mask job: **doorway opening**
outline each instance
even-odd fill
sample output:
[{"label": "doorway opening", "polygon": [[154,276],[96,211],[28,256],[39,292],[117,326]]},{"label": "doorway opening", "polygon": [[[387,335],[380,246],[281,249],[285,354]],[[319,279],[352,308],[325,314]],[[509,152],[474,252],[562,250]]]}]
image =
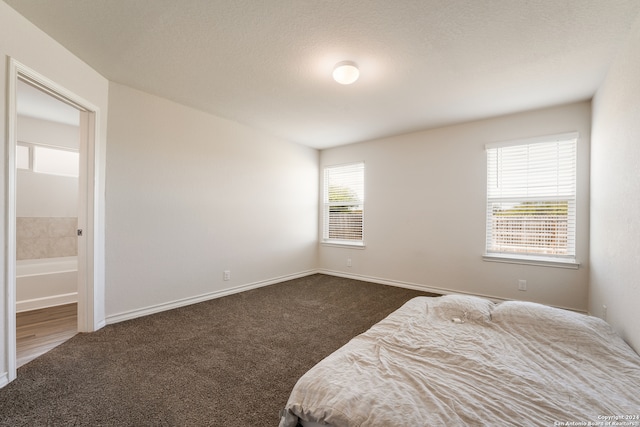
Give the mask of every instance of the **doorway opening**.
[{"label": "doorway opening", "polygon": [[78,258],[79,173],[80,165],[79,153],[81,144],[80,125],[81,110],[47,93],[18,76],[16,95],[17,106],[16,189],[16,354],[18,368],[72,337],[77,332]]},{"label": "doorway opening", "polygon": [[[86,101],[52,81],[10,58],[8,93],[7,183],[6,216],[6,323],[6,355],[8,363],[8,383],[17,377],[16,313],[59,307],[71,308],[77,321],[71,333],[93,331],[103,326],[103,321],[95,319],[95,265],[102,266],[102,261],[95,257],[95,246],[95,207],[97,116],[98,110]],[[29,283],[46,274],[52,276],[53,284]],[[29,264],[23,268],[17,262]]]}]

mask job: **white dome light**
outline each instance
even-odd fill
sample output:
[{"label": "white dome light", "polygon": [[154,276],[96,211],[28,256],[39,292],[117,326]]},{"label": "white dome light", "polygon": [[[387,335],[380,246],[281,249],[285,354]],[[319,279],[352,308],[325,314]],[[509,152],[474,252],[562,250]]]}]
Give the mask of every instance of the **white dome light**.
[{"label": "white dome light", "polygon": [[335,81],[339,83],[344,85],[348,85],[354,83],[359,77],[359,70],[357,66],[354,62],[348,61],[344,61],[337,64],[336,65],[333,72],[333,77]]}]

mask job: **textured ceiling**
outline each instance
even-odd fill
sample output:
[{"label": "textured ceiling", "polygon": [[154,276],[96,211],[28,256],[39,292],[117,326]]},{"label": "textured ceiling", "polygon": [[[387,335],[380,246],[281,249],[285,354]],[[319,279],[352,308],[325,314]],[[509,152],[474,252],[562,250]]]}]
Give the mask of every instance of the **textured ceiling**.
[{"label": "textured ceiling", "polygon": [[[109,79],[312,147],[321,148],[591,98],[640,11],[640,0],[262,0],[4,0],[8,4]],[[346,59],[359,63],[361,78],[352,86],[342,86],[330,79],[333,65]]]}]

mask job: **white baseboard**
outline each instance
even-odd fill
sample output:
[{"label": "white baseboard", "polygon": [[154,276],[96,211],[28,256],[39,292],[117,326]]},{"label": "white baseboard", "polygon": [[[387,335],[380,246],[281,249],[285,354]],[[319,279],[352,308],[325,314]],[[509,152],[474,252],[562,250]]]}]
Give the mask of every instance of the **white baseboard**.
[{"label": "white baseboard", "polygon": [[100,329],[101,329],[107,325],[107,324],[106,320],[101,320],[101,321],[97,323],[95,331],[96,329],[96,331]]},{"label": "white baseboard", "polygon": [[16,312],[18,313],[26,311],[52,307],[66,304],[75,303],[77,302],[77,292],[72,292],[72,293],[50,296],[28,300],[18,301],[16,303]]},{"label": "white baseboard", "polygon": [[495,301],[495,302],[504,301],[504,299],[489,296],[466,293],[449,289],[429,286],[422,284],[415,283],[383,278],[341,272],[331,270],[321,269],[317,272],[324,274],[351,279],[358,280],[392,286],[410,289],[442,295],[453,294],[460,294],[480,296]]},{"label": "white baseboard", "polygon": [[[444,295],[454,294],[461,295],[468,295],[482,297],[497,303],[507,301],[509,301],[509,299],[484,294],[472,293],[456,290],[444,288],[427,286],[426,285],[389,279],[380,278],[363,275],[351,274],[333,270],[319,269],[317,273],[358,280],[387,285]],[[560,306],[553,306],[555,307],[564,309],[585,314],[588,314],[584,311],[573,308]]]},{"label": "white baseboard", "polygon": [[[112,324],[189,305],[238,293],[282,282],[312,275],[317,273],[387,285],[443,295],[454,294],[479,296],[495,302],[507,301],[507,299],[485,294],[477,294],[451,289],[429,286],[422,284],[363,275],[345,273],[343,272],[324,269],[315,269],[282,276],[266,280],[250,283],[205,294],[173,301],[115,314],[107,316],[103,325]],[[572,308],[558,307],[574,311],[580,311]]]},{"label": "white baseboard", "polygon": [[318,270],[309,270],[301,272],[282,276],[262,281],[255,282],[196,296],[155,305],[107,316],[106,319],[106,324],[112,324],[144,316],[161,312],[226,296],[274,284],[307,276],[318,273]]},{"label": "white baseboard", "polygon": [[5,373],[0,374],[0,388],[2,388],[9,384],[9,376],[7,372],[3,372]]}]

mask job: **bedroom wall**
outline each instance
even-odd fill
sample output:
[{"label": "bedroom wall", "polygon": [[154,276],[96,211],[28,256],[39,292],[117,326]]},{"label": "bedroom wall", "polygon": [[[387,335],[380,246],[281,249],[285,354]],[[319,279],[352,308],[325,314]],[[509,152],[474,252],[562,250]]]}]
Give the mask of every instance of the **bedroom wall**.
[{"label": "bedroom wall", "polygon": [[[2,64],[0,68],[0,133],[2,137],[0,148],[2,158],[6,157],[7,139],[7,63],[11,57],[71,91],[99,108],[101,121],[98,125],[101,132],[100,139],[103,143],[106,139],[108,81],[4,3],[0,2],[0,56]],[[8,329],[7,304],[6,257],[4,243],[0,247],[0,261],[2,273],[0,277],[0,348],[0,387],[9,380],[7,344]],[[5,162],[0,162],[0,193],[6,207],[6,177]],[[104,275],[96,265],[97,299],[103,291],[104,283],[99,279]],[[96,198],[101,199],[104,189],[104,182],[100,179],[96,182],[97,190]],[[96,229],[97,247],[104,238],[103,230]],[[96,306],[95,319],[105,316],[101,306]],[[102,216],[103,202],[99,200],[96,207],[98,216]],[[0,230],[2,241],[6,242],[6,233],[4,225]],[[3,224],[6,224],[5,210],[1,209],[0,216]],[[100,170],[101,151],[98,155],[98,169]],[[105,145],[99,145],[98,149],[103,149]]]},{"label": "bedroom wall", "polygon": [[[528,300],[583,311],[587,310],[588,263],[590,102],[582,102],[573,104],[409,134],[321,151],[321,166],[361,161],[365,161],[365,249],[352,249],[321,245],[319,263],[322,270],[329,273],[393,284],[443,292],[459,292],[506,299]],[[486,143],[560,133],[578,130],[580,135],[578,151],[578,213],[577,258],[581,264],[578,270],[482,261],[485,243],[486,163],[484,147]],[[528,291],[518,291],[518,278],[527,280]],[[347,267],[347,258],[352,259],[352,267]]]},{"label": "bedroom wall", "polygon": [[592,180],[591,191],[591,273],[589,286],[590,294],[589,311],[596,316],[604,317],[602,306],[607,305],[606,319],[636,351],[640,353],[640,323],[638,319],[638,308],[640,304],[640,188],[640,78],[640,17],[638,19],[628,41],[611,67],[593,102],[593,123],[591,165]]},{"label": "bedroom wall", "polygon": [[[273,137],[231,121],[216,117],[115,83],[110,83],[109,145],[107,155],[107,283],[106,306],[108,323],[308,273],[315,270],[317,262],[318,151]],[[224,270],[231,270],[231,280],[223,281]]]}]

